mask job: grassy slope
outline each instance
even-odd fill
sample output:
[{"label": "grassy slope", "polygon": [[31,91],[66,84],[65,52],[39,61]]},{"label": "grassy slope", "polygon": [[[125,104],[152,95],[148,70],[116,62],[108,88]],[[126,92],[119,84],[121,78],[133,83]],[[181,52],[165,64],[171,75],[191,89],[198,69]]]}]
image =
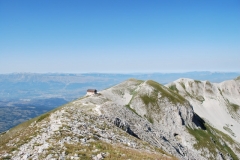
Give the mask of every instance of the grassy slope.
[{"label": "grassy slope", "polygon": [[[189,133],[191,134],[196,138],[197,142],[194,146],[196,150],[202,150],[202,154],[204,157],[205,153],[202,149],[206,148],[212,153],[212,157],[209,158],[214,160],[217,153],[216,154],[216,149],[217,149],[224,155],[226,155],[228,153],[235,159],[237,160],[238,158],[231,148],[229,146],[230,143],[231,145],[235,143],[237,143],[232,140],[232,138],[220,131],[214,128],[209,125],[205,124],[206,130],[198,129],[192,129],[188,128]],[[204,98],[198,97],[194,97],[193,95],[189,95],[185,88],[185,85],[182,83],[179,84],[182,86],[186,93],[186,95],[199,101],[204,101]],[[168,88],[176,92],[178,92],[178,91],[175,84],[174,84]],[[231,106],[233,110],[237,111],[239,108],[239,106],[232,104]],[[239,145],[234,147],[236,148],[235,149],[239,151],[240,151]],[[195,81],[197,80],[193,81],[196,83],[201,83],[201,81]],[[212,85],[208,82],[206,82],[208,86]],[[237,78],[240,80],[240,77]]]},{"label": "grassy slope", "polygon": [[[184,83],[183,82],[179,82],[180,86],[181,85],[184,90],[185,94],[184,96],[189,96],[187,97],[193,98],[197,100],[202,103],[203,103],[204,99],[205,100],[203,96],[200,96],[196,94],[198,93],[193,93],[191,94],[187,91]],[[173,83],[173,84],[169,86],[169,90],[170,89],[176,93],[179,93],[179,91],[176,86],[177,85]],[[193,81],[195,82],[189,82],[189,86],[190,84],[191,88],[194,83],[198,86],[201,82],[202,83],[203,82],[196,80]]]},{"label": "grassy slope", "polygon": [[[35,136],[36,134],[36,132],[35,132],[37,128],[35,127],[29,127],[31,124],[35,122],[38,123],[45,119],[46,120],[48,120],[49,115],[53,112],[65,106],[66,105],[64,105],[46,113],[34,118],[20,124],[6,132],[0,135],[0,154],[4,153],[2,152],[6,152],[8,153],[15,150],[23,144],[28,142],[31,139],[30,136]],[[10,141],[14,139],[14,138],[18,138],[20,139],[16,145],[17,146],[7,146],[6,144]]]},{"label": "grassy slope", "polygon": [[[174,92],[170,89],[154,81],[150,80],[149,79],[146,83],[150,86],[154,88],[154,92],[153,97],[148,97],[151,99],[155,99],[156,102],[157,98],[157,94],[160,93],[162,97],[162,98],[166,98],[171,102],[174,104],[181,103],[179,104],[184,104],[186,102],[185,98],[184,98],[180,95],[179,94]],[[144,102],[148,103],[148,100],[144,100]]]},{"label": "grassy slope", "polygon": [[[128,108],[131,104],[132,100],[139,97],[146,106],[146,108],[147,114],[143,116],[151,123],[154,123],[154,118],[153,120],[152,114],[159,114],[160,117],[161,110],[161,106],[159,106],[159,98],[158,96],[160,92],[161,97],[162,101],[164,99],[168,99],[169,102],[175,105],[178,104],[183,104],[187,102],[182,96],[168,88],[154,81],[150,80],[149,80],[145,82],[149,86],[153,88],[153,92],[150,93],[150,95],[144,93],[140,93],[136,91],[131,92],[133,93],[133,96],[128,106],[127,106]],[[135,110],[133,111],[137,114]]]},{"label": "grassy slope", "polygon": [[239,76],[234,80],[240,80],[240,76]]},{"label": "grassy slope", "polygon": [[[65,146],[67,149],[67,154],[73,154],[71,155],[77,154],[79,155],[81,159],[91,159],[92,154],[93,156],[93,150],[97,150],[96,154],[95,152],[94,154],[96,155],[99,153],[108,153],[108,157],[107,155],[106,158],[103,159],[110,160],[121,160],[130,159],[134,160],[143,159],[150,160],[163,159],[168,160],[172,159],[175,160],[176,158],[163,155],[160,150],[158,154],[158,152],[148,152],[141,150],[134,149],[121,145],[112,145],[108,143],[101,141],[95,141],[97,142],[92,142],[90,145],[86,146],[81,145],[80,143],[78,144],[65,144]],[[156,151],[158,150],[157,148]]]},{"label": "grassy slope", "polygon": [[[217,152],[216,151],[217,148],[225,157],[228,154],[230,154],[233,159],[235,160],[239,159],[238,158],[231,148],[230,149],[229,144],[235,144],[236,142],[232,140],[232,138],[220,131],[214,128],[207,124],[205,124],[206,130],[199,129],[195,129],[187,128],[189,133],[194,136],[197,142],[198,143],[194,144],[195,149],[200,150],[202,150],[202,153],[200,153],[204,156],[206,154],[204,150],[203,152],[203,149],[206,148],[210,151],[212,155],[212,156],[209,158],[214,160],[216,156]],[[240,151],[239,145],[234,147],[236,148],[235,149],[239,151]]]},{"label": "grassy slope", "polygon": [[147,111],[147,115],[145,115],[149,122],[154,123],[154,118],[152,118],[152,114],[159,114],[159,118],[161,114],[161,106],[159,106],[159,100],[158,96],[159,92],[161,95],[161,99],[168,99],[169,102],[176,105],[177,104],[182,104],[186,103],[186,101],[182,96],[177,93],[176,93],[164,86],[158,83],[151,80],[145,82],[154,89],[154,92],[150,95],[146,95],[146,94],[141,96],[142,101],[144,102],[147,107],[148,105]]},{"label": "grassy slope", "polygon": [[[214,128],[208,125],[205,125],[207,129],[206,130],[198,129],[193,130],[193,129],[188,128],[189,133],[193,135],[196,138],[197,142],[194,146],[197,150],[200,150],[206,148],[214,155],[210,158],[214,160],[217,153],[216,152],[216,148],[220,151],[225,155],[229,153],[233,159],[239,159],[229,146],[229,144],[233,144],[237,142],[234,142],[229,136]],[[173,92],[167,92],[167,91],[155,82],[151,81],[148,81],[148,84],[152,86],[159,92],[164,93],[163,95],[164,96],[165,96],[170,100],[176,103],[180,103],[183,102],[181,97],[176,100],[182,100],[180,101],[172,100],[177,96],[172,96],[175,94],[168,94]],[[142,98],[144,102],[147,106],[150,103],[154,104],[156,100],[156,97],[150,97],[146,96]],[[168,88],[178,95],[177,93],[179,92],[175,84],[171,86]],[[239,107],[234,105],[233,107],[236,111]],[[236,150],[240,151],[240,149],[236,145]],[[184,90],[185,88],[184,84],[180,84],[183,86]],[[204,155],[204,150],[202,153],[203,157]],[[222,145],[220,142],[222,138]],[[194,97],[198,100],[198,97]],[[200,82],[195,82],[198,83]]]}]

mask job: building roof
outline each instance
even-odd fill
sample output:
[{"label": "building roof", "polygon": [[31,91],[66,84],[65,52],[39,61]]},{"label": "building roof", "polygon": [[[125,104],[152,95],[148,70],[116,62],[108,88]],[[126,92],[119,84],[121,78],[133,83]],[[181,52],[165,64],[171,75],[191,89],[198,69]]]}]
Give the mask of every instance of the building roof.
[{"label": "building roof", "polygon": [[88,89],[87,92],[97,92],[97,90],[95,89]]}]

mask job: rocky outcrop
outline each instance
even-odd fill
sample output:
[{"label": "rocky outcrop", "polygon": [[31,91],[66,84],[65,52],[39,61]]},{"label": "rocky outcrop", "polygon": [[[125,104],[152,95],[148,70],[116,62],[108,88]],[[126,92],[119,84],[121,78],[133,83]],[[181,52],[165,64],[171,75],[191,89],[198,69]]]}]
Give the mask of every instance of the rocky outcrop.
[{"label": "rocky outcrop", "polygon": [[240,134],[239,136],[240,130],[240,82],[238,79],[234,80],[225,81],[221,83],[212,83],[208,81],[200,81],[189,79],[183,79],[183,78],[166,85],[168,87],[177,93],[181,95],[187,99],[193,107],[195,112],[200,116],[210,123],[219,130],[227,134],[240,143]]}]

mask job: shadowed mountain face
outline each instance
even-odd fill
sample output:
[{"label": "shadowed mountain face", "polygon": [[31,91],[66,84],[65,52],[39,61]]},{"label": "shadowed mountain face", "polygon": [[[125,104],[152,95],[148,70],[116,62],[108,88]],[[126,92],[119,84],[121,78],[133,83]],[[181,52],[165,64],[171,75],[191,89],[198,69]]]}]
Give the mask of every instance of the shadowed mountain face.
[{"label": "shadowed mountain face", "polygon": [[0,140],[0,158],[25,159],[55,159],[53,158],[62,159],[117,159],[175,159],[174,157],[181,159],[239,159],[240,155],[240,145],[230,137],[212,126],[209,121],[206,121],[194,111],[195,106],[186,99],[185,96],[178,93],[165,86],[151,80],[143,81],[130,79],[117,85],[90,96],[85,96],[69,103],[50,112],[30,120],[16,127],[1,135]]}]

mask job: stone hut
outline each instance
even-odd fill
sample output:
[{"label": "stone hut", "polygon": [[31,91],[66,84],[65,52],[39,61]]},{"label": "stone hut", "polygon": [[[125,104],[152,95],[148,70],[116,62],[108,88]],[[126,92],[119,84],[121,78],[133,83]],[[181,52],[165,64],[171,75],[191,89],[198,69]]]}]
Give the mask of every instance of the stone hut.
[{"label": "stone hut", "polygon": [[92,95],[97,94],[97,90],[95,89],[88,89],[87,91],[87,95]]}]

